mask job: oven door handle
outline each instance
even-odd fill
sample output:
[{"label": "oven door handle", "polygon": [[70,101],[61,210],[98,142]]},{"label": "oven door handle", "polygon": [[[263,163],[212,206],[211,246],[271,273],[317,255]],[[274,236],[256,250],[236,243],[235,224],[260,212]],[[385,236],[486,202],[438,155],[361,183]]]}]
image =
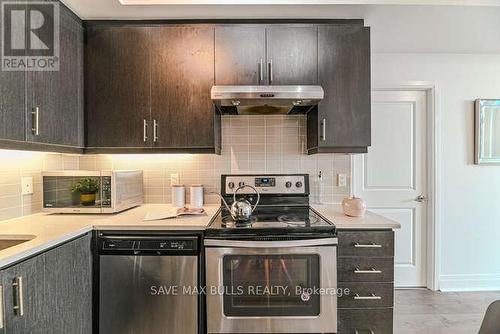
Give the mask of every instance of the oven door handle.
[{"label": "oven door handle", "polygon": [[287,248],[300,247],[317,246],[338,245],[338,238],[321,238],[319,239],[293,240],[279,241],[252,241],[232,240],[210,239],[204,239],[204,246],[221,247],[248,248]]}]

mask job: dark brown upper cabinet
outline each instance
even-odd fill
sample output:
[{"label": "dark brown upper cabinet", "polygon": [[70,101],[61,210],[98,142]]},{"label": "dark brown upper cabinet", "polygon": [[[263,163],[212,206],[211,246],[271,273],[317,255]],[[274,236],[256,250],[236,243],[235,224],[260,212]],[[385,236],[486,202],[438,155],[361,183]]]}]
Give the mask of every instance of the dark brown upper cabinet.
[{"label": "dark brown upper cabinet", "polygon": [[268,78],[269,84],[276,85],[315,85],[318,81],[318,30],[317,26],[305,27],[278,26],[267,28],[267,54]]},{"label": "dark brown upper cabinet", "polygon": [[214,27],[210,25],[155,25],[151,26],[129,25],[97,25],[87,27],[86,56],[86,86],[87,143],[86,152],[93,153],[171,152],[200,153],[220,153],[220,115],[216,114],[210,95],[210,89],[214,83]]},{"label": "dark brown upper cabinet", "polygon": [[215,80],[217,85],[305,85],[318,84],[318,39],[317,26],[309,25],[248,25],[242,24],[217,26],[215,32]]},{"label": "dark brown upper cabinet", "polygon": [[132,26],[116,26],[111,27],[88,27],[85,51],[86,62],[85,81],[86,116],[86,145],[87,149],[100,148],[141,148],[150,147],[152,134],[150,113],[151,105],[150,93],[151,85],[150,75],[152,36],[152,28]]},{"label": "dark brown upper cabinet", "polygon": [[[65,6],[60,3],[59,34],[59,69],[54,71],[0,71],[0,93],[2,97],[0,101],[0,148],[81,153],[84,144],[83,71],[83,28],[82,21]],[[52,38],[52,30],[44,27],[37,32],[42,41]],[[43,14],[49,16],[54,14],[49,10],[39,7]]]},{"label": "dark brown upper cabinet", "polygon": [[153,128],[153,147],[187,151],[192,150],[215,152],[218,146],[214,129],[217,116],[210,98],[210,90],[214,83],[214,26],[163,26],[153,28],[151,55],[152,60],[151,93]]},{"label": "dark brown upper cabinet", "polygon": [[218,85],[259,85],[267,83],[266,37],[266,28],[262,26],[228,25],[230,26],[218,26],[215,30],[215,80]]},{"label": "dark brown upper cabinet", "polygon": [[338,152],[351,153],[364,153],[371,144],[371,95],[370,72],[370,29],[361,25],[331,25],[319,27],[319,52],[318,56],[319,64],[319,84],[324,88],[325,96],[316,109],[310,112],[307,117],[307,132],[308,150],[309,154],[318,153]]},{"label": "dark brown upper cabinet", "polygon": [[53,144],[78,147],[83,147],[83,29],[81,24],[65,11],[62,11],[60,17],[60,62],[58,71],[33,71],[27,72],[27,89],[28,93],[27,100],[28,122],[27,141],[36,143]]}]

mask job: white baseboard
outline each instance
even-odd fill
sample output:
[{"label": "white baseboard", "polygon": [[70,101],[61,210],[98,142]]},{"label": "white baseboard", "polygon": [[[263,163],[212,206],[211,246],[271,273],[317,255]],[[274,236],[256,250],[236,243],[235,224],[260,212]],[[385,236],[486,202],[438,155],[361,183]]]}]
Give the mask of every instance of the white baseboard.
[{"label": "white baseboard", "polygon": [[440,275],[439,280],[439,290],[446,292],[465,291],[496,291],[500,290],[500,274],[464,274],[462,275]]}]

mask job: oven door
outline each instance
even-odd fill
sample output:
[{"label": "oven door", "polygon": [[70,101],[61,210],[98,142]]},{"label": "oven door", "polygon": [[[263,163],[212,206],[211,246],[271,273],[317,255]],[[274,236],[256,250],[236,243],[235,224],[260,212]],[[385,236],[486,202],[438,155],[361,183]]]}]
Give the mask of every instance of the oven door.
[{"label": "oven door", "polygon": [[323,239],[279,241],[242,241],[205,239],[207,280],[207,327],[209,334],[220,333],[337,333],[336,250],[337,239],[333,238]]}]

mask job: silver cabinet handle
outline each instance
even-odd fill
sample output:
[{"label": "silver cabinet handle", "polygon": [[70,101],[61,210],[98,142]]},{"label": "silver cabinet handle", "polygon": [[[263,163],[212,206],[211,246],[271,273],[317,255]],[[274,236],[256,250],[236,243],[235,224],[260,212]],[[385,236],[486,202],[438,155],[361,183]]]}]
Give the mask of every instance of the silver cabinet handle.
[{"label": "silver cabinet handle", "polygon": [[263,78],[264,78],[263,67],[263,60],[261,57],[259,64],[259,85],[262,84]]},{"label": "silver cabinet handle", "polygon": [[0,329],[3,329],[4,327],[4,318],[3,301],[3,287],[4,286],[0,285]]},{"label": "silver cabinet handle", "polygon": [[24,308],[23,287],[23,281],[22,277],[15,277],[12,284],[14,291],[15,289],[14,297],[15,295],[13,309],[15,314],[19,316],[23,316],[24,314]]},{"label": "silver cabinet handle", "polygon": [[321,124],[321,132],[320,137],[321,141],[326,141],[326,119],[322,119]]},{"label": "silver cabinet handle", "polygon": [[359,268],[355,268],[354,273],[357,274],[380,274],[383,272],[380,270],[378,270],[374,268],[372,268],[368,270],[360,270]]},{"label": "silver cabinet handle", "polygon": [[143,141],[146,142],[147,142],[148,139],[147,134],[147,122],[145,118],[143,121]]},{"label": "silver cabinet handle", "polygon": [[269,83],[272,84],[273,80],[273,62],[271,58],[268,65],[269,65]]},{"label": "silver cabinet handle", "polygon": [[34,107],[32,110],[31,114],[32,116],[32,134],[39,136],[39,107]]},{"label": "silver cabinet handle", "polygon": [[382,245],[374,243],[366,244],[361,244],[356,242],[355,244],[354,242],[354,247],[357,248],[382,248]]},{"label": "silver cabinet handle", "polygon": [[[369,329],[365,331],[369,332],[369,334],[375,334],[375,332]],[[360,333],[356,328],[355,330],[355,334],[360,334]]]},{"label": "silver cabinet handle", "polygon": [[157,131],[158,133],[158,123],[155,118],[155,120],[153,120],[153,138],[154,142],[157,142],[158,140]]},{"label": "silver cabinet handle", "polygon": [[357,294],[353,297],[355,301],[356,300],[380,300],[383,298],[380,296],[378,296],[372,293],[368,296],[361,296],[358,294]]}]

